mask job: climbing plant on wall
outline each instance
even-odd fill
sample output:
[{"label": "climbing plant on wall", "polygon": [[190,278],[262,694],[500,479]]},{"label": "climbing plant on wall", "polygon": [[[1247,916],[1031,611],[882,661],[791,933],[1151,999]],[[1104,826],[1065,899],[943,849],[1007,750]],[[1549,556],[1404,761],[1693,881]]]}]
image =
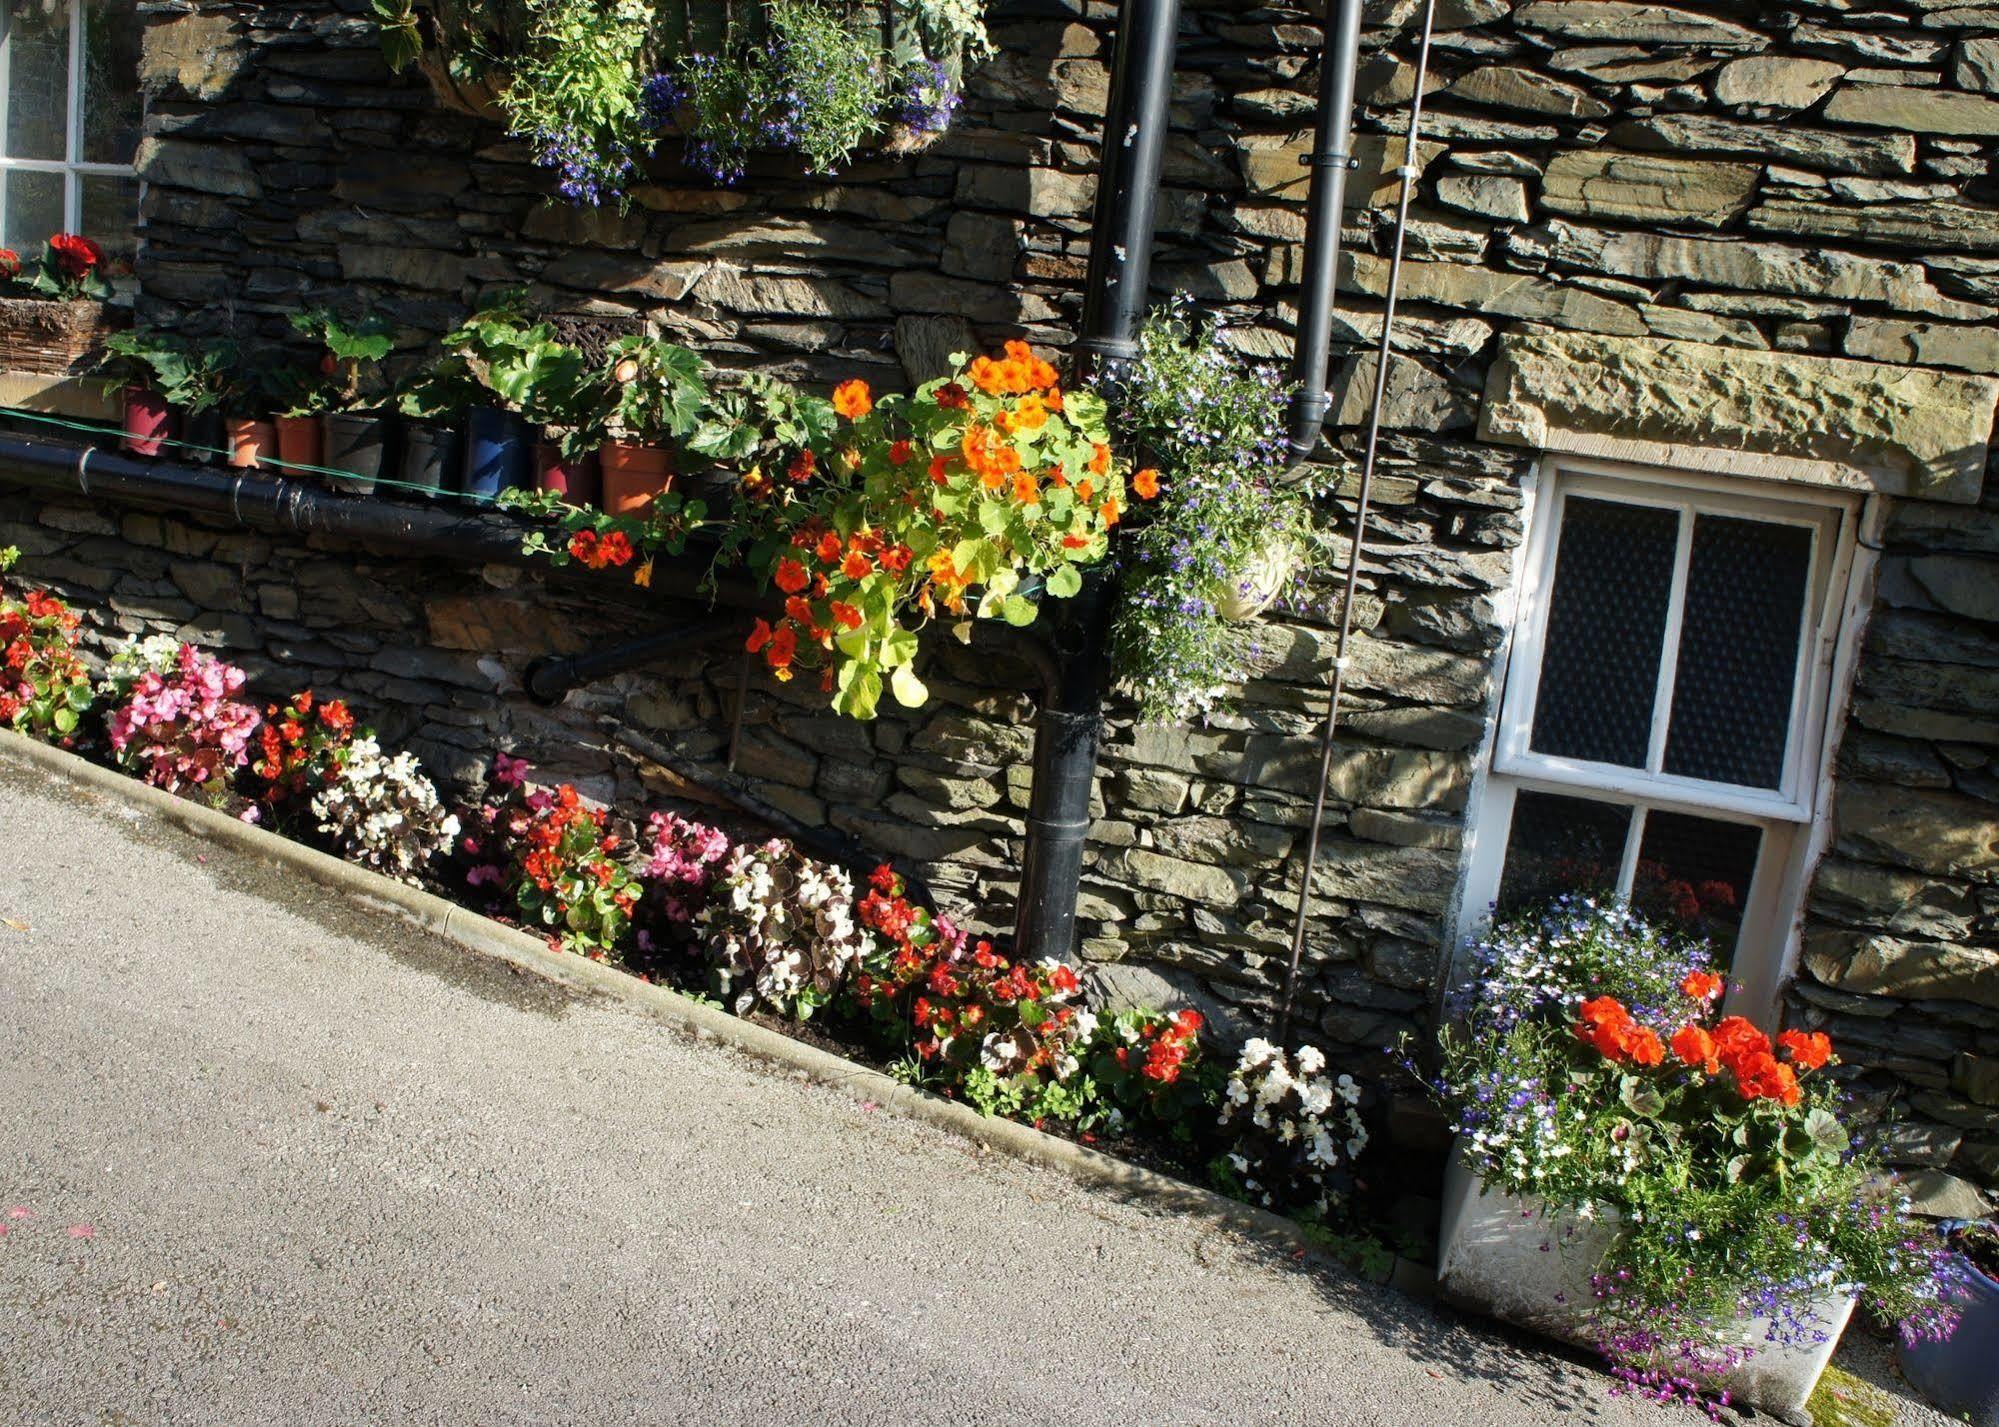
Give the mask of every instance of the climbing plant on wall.
[{"label": "climbing plant on wall", "polygon": [[373,0],[386,57],[398,71],[417,64],[449,104],[502,121],[556,177],[557,193],[572,204],[622,203],[642,164],[678,133],[685,163],[719,184],[739,182],[757,151],[792,152],[814,172],[833,172],[860,149],[876,144],[900,152],[919,147],[947,129],[958,106],[964,65],[993,53],[977,0],[470,0]]}]

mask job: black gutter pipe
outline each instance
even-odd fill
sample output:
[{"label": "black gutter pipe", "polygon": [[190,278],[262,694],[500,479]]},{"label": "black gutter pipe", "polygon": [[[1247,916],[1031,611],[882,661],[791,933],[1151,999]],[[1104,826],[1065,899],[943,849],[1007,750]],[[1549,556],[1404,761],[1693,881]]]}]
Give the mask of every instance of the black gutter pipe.
[{"label": "black gutter pipe", "polygon": [[1110,91],[1100,150],[1100,161],[1081,324],[1076,345],[1078,382],[1090,381],[1114,402],[1124,373],[1139,351],[1134,337],[1149,302],[1149,274],[1169,116],[1179,17],[1179,0],[1121,0]]},{"label": "black gutter pipe", "polygon": [[1328,390],[1329,361],[1347,178],[1355,163],[1351,153],[1351,131],[1364,0],[1328,0],[1314,146],[1301,160],[1310,170],[1297,337],[1292,372],[1295,388],[1291,406],[1289,446],[1293,466],[1307,462],[1317,448],[1332,403]]},{"label": "black gutter pipe", "polygon": [[[1121,0],[1112,81],[1100,148],[1100,164],[1081,327],[1076,347],[1076,383],[1089,383],[1116,404],[1137,349],[1136,334],[1146,309],[1177,42],[1179,0]],[[1055,613],[1036,724],[1032,783],[1015,926],[1015,954],[1024,959],[1076,960],[1076,905],[1091,815],[1091,798],[1104,730],[1102,706],[1108,683],[1110,628],[1116,597],[1113,579],[1093,578]]]}]

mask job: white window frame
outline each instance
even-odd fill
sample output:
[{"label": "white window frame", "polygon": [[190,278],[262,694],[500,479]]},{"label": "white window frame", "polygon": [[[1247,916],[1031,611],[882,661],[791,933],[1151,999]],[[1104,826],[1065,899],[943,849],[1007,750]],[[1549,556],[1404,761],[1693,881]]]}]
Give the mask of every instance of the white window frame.
[{"label": "white window frame", "polygon": [[[1795,967],[1805,885],[1826,840],[1833,743],[1851,679],[1872,583],[1874,541],[1859,534],[1881,523],[1880,501],[1854,492],[1546,456],[1528,480],[1526,534],[1495,697],[1495,713],[1475,778],[1455,928],[1460,948],[1485,926],[1497,896],[1518,792],[1537,791],[1755,825],[1764,832],[1738,936],[1727,1009],[1773,1024],[1781,989]],[[1805,524],[1813,529],[1812,577],[1801,621],[1800,652],[1781,787],[1766,791],[1665,774],[1660,769],[1671,698],[1692,519],[1698,511]],[[1646,771],[1536,753],[1529,747],[1564,503],[1571,494],[1680,508],[1679,546]],[[1631,817],[1620,867],[1619,887],[1631,885],[1645,819]]]},{"label": "white window frame", "polygon": [[[82,233],[82,178],[92,176],[137,179],[135,166],[81,160],[85,69],[85,22],[88,0],[68,0],[68,77],[64,156],[61,160],[17,158],[0,153],[0,231],[4,231],[7,197],[6,172],[14,170],[63,175],[63,232]],[[0,10],[0,126],[5,124],[10,94],[12,21],[11,6]],[[131,221],[136,226],[136,208]]]}]

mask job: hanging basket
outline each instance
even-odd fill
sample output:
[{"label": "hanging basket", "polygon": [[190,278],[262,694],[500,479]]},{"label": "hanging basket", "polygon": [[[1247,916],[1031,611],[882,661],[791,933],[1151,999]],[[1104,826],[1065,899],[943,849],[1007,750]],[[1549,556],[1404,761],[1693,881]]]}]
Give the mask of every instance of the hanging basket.
[{"label": "hanging basket", "polygon": [[499,96],[510,83],[511,75],[503,68],[491,68],[475,79],[462,80],[452,75],[447,59],[437,52],[426,52],[418,61],[418,65],[440,102],[452,111],[488,121],[505,122],[505,115],[499,104]]},{"label": "hanging basket", "polygon": [[60,375],[78,375],[91,371],[102,352],[102,343],[109,334],[131,326],[131,309],[88,300],[62,301],[53,299],[0,297],[0,366],[10,371]]},{"label": "hanging basket", "polygon": [[1217,612],[1225,619],[1236,622],[1247,622],[1258,618],[1274,603],[1292,576],[1298,554],[1296,545],[1287,537],[1274,536],[1232,577],[1218,581],[1214,600]]}]

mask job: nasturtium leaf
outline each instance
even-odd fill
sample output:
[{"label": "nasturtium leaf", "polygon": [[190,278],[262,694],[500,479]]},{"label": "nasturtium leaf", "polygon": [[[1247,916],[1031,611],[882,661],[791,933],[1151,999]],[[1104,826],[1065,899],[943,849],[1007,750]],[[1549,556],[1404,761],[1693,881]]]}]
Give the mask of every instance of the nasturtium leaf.
[{"label": "nasturtium leaf", "polygon": [[1001,614],[1007,623],[1014,626],[1025,626],[1034,622],[1038,612],[1037,605],[1032,601],[1018,595],[1009,595],[1001,607]]},{"label": "nasturtium leaf", "polygon": [[910,708],[919,708],[927,702],[928,694],[927,688],[907,663],[894,669],[890,682],[891,692],[900,705]]},{"label": "nasturtium leaf", "polygon": [[1063,564],[1052,571],[1047,578],[1046,585],[1047,592],[1053,597],[1062,598],[1072,597],[1079,592],[1082,586],[1082,576],[1073,564]]}]

